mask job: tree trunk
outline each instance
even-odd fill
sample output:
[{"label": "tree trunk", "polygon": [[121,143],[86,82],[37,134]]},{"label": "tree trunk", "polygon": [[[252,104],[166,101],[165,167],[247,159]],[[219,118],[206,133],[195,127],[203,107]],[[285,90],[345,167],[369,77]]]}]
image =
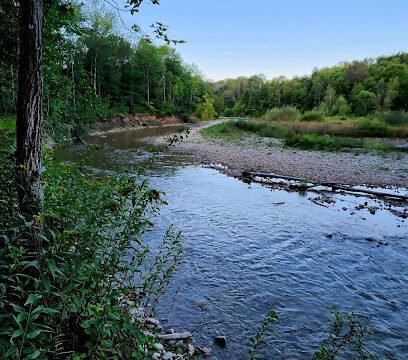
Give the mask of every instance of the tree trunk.
[{"label": "tree trunk", "polygon": [[146,71],[147,79],[147,101],[149,104],[150,100],[150,85],[149,74],[149,70],[148,67]]},{"label": "tree trunk", "polygon": [[73,100],[74,110],[74,114],[76,114],[76,92],[75,81],[74,64],[74,55],[72,55],[71,70],[71,76],[72,86]]},{"label": "tree trunk", "polygon": [[163,85],[163,103],[166,103],[166,79],[164,71],[162,75]]},{"label": "tree trunk", "polygon": [[[16,123],[17,131],[16,170],[20,210],[29,220],[41,211],[43,197],[40,184],[41,173],[42,114],[43,92],[42,49],[42,0],[21,0],[20,5],[20,44],[17,119]],[[32,245],[34,251],[39,252],[41,248],[40,236],[36,236]]]},{"label": "tree trunk", "polygon": [[94,60],[95,64],[94,69],[94,91],[96,96],[97,94],[97,51],[95,54],[95,58]]}]

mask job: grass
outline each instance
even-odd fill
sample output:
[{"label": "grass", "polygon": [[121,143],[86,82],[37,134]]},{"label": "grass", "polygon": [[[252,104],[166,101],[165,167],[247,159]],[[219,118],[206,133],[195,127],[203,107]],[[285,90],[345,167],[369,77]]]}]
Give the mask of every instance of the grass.
[{"label": "grass", "polygon": [[[259,122],[244,120],[238,120],[217,124],[201,130],[201,134],[208,139],[213,139],[234,140],[243,139],[250,134],[266,137],[282,139],[284,144],[287,146],[304,150],[314,150],[337,151],[349,149],[363,149],[385,151],[407,151],[403,149],[398,149],[391,145],[367,139],[361,134],[376,134],[377,136],[389,134],[389,125],[382,123],[379,125],[375,122],[368,124],[364,121],[357,122],[357,125],[348,125],[342,129],[339,125],[310,122],[272,123],[266,122]],[[343,137],[342,134],[348,134]]]},{"label": "grass", "polygon": [[0,117],[0,152],[5,151],[9,152],[13,150],[15,144],[14,135],[16,131],[16,119],[15,115],[5,115]]},{"label": "grass", "polygon": [[10,133],[14,133],[16,130],[16,116],[14,115],[2,115],[4,116],[0,116],[0,131],[7,131]]}]

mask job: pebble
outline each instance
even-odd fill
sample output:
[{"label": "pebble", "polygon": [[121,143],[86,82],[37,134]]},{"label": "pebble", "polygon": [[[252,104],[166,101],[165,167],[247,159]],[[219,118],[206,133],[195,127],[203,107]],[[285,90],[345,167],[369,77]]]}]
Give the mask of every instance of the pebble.
[{"label": "pebble", "polygon": [[205,300],[200,300],[196,302],[196,304],[199,308],[200,307],[201,310],[204,310],[208,302]]},{"label": "pebble", "polygon": [[156,326],[160,326],[160,322],[156,319],[152,318],[147,318],[146,321],[148,324],[152,324]]},{"label": "pebble", "polygon": [[164,346],[160,343],[156,343],[154,344],[153,345],[153,346],[156,350],[161,351],[165,350],[164,349]]},{"label": "pebble", "polygon": [[169,360],[178,355],[171,352],[166,352],[162,357],[163,360]]},{"label": "pebble", "polygon": [[203,353],[204,356],[208,356],[212,351],[212,349],[208,347],[197,347],[198,350],[202,353]]},{"label": "pebble", "polygon": [[189,344],[188,345],[188,354],[189,356],[193,356],[195,351],[195,349],[193,345]]}]

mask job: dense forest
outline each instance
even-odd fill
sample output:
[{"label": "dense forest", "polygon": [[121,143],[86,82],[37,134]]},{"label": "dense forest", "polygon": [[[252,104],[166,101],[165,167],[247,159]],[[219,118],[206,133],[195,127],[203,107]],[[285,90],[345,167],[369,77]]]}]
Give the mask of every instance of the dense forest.
[{"label": "dense forest", "polygon": [[[118,114],[151,114],[159,116],[174,115],[187,119],[190,114],[196,113],[198,105],[205,102],[204,95],[211,92],[210,85],[204,82],[198,70],[193,66],[184,64],[178,53],[168,45],[156,45],[150,40],[120,25],[122,18],[110,7],[105,7],[98,3],[82,5],[75,1],[60,2],[50,1],[44,3],[43,55],[44,61],[44,129],[61,136],[74,129],[81,123],[105,119]],[[19,7],[15,1],[5,1],[0,8],[0,45],[3,50],[0,55],[0,114],[15,113],[17,98],[18,43],[18,25]]]},{"label": "dense forest", "polygon": [[[167,45],[157,45],[122,26],[120,16],[96,2],[86,6],[75,1],[54,2],[50,1],[44,4],[44,31],[43,47],[44,57],[44,128],[58,139],[81,130],[81,124],[105,119],[120,114],[148,114],[160,116],[175,115],[187,122],[193,113],[206,121],[219,115],[262,117],[268,110],[290,106],[302,112],[315,110],[323,115],[360,116],[392,110],[407,110],[408,98],[408,53],[350,62],[327,68],[315,69],[310,76],[295,77],[291,79],[280,77],[269,80],[263,74],[211,82],[205,80],[196,66],[185,64],[175,49]],[[18,51],[18,4],[7,0],[0,8],[0,45],[3,50],[0,55],[0,114],[12,114],[16,112],[17,94]]]},{"label": "dense forest", "polygon": [[391,56],[382,56],[376,59],[367,59],[363,61],[354,61],[350,63],[343,63],[329,68],[315,69],[310,76],[295,77],[291,79],[280,77],[267,81],[264,75],[256,75],[248,78],[244,77],[219,81],[212,84],[215,96],[215,108],[219,113],[223,113],[227,116],[240,116],[244,115],[258,117],[263,115],[268,109],[292,106],[303,112],[314,110],[318,110],[324,115],[351,115],[363,116],[378,112],[393,110],[407,110],[408,102],[408,53],[401,53]]}]

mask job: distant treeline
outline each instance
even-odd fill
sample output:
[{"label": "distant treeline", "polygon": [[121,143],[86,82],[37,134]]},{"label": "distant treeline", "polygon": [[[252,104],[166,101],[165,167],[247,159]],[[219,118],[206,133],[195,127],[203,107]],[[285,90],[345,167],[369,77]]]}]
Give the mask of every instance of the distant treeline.
[{"label": "distant treeline", "polygon": [[325,115],[346,115],[351,114],[362,116],[375,112],[381,112],[389,110],[408,110],[408,53],[401,53],[396,55],[347,63],[343,63],[333,67],[314,70],[311,76],[295,77],[291,79],[280,77],[267,81],[263,75],[258,75],[246,78],[229,79],[213,83],[213,87],[215,99],[215,109],[220,113],[230,116],[248,115],[253,116],[262,116],[267,110],[289,106],[295,107],[302,112],[314,110],[319,111]]},{"label": "distant treeline", "polygon": [[[126,39],[130,33],[124,33],[119,19],[108,8],[94,7],[69,0],[67,1],[44,1],[44,28],[43,49],[45,89],[44,98],[44,124],[47,129],[64,132],[83,122],[99,120],[121,113],[132,114],[177,115],[187,117],[204,107],[208,100],[204,95],[212,92],[210,85],[204,82],[198,70],[193,66],[186,65],[174,49],[168,46],[156,46],[145,40],[130,41]],[[15,113],[17,97],[18,55],[18,1],[6,0],[0,4],[0,77],[0,114]]]}]

